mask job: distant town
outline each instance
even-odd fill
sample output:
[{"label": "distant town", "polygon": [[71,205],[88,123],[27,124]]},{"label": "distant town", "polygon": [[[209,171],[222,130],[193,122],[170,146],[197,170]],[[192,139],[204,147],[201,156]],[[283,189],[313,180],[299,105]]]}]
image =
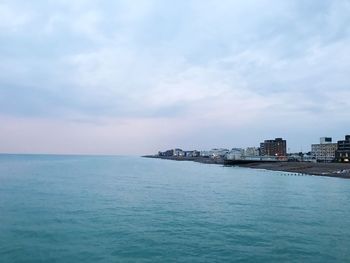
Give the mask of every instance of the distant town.
[{"label": "distant town", "polygon": [[233,162],[270,162],[268,161],[275,162],[302,162],[343,163],[350,163],[350,135],[346,135],[344,140],[340,140],[335,143],[332,141],[332,137],[321,137],[319,144],[311,144],[311,151],[306,153],[287,153],[287,141],[282,138],[277,138],[270,140],[264,140],[259,147],[235,148],[230,149],[220,148],[216,148],[209,150],[184,150],[177,148],[164,151],[160,151],[154,156],[161,158],[180,159],[178,160],[185,159],[194,160],[199,157],[202,161],[209,158],[208,162],[228,163]]}]

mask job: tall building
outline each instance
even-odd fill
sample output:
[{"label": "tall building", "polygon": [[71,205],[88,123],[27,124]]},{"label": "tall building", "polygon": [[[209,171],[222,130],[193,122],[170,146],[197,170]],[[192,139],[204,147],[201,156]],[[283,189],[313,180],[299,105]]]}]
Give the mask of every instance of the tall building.
[{"label": "tall building", "polygon": [[260,154],[263,156],[285,156],[287,155],[286,148],[286,140],[284,140],[281,138],[276,138],[273,140],[266,140],[262,143],[260,145]]},{"label": "tall building", "polygon": [[334,161],[335,157],[335,153],[337,149],[337,143],[332,143],[332,138],[330,137],[321,137],[320,139],[320,143],[318,144],[312,144],[311,147],[311,154],[314,158],[315,157],[318,162],[330,162]]},{"label": "tall building", "polygon": [[335,152],[335,157],[336,161],[341,162],[350,162],[350,135],[346,135],[345,138],[345,140],[342,140],[338,141],[337,146],[338,147],[336,153]]}]

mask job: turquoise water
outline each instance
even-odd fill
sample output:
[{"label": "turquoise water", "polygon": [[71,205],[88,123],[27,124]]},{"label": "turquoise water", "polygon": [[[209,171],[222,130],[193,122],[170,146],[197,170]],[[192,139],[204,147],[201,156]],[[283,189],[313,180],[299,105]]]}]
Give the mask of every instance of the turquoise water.
[{"label": "turquoise water", "polygon": [[284,173],[186,162],[179,162],[133,157],[101,157],[26,155],[0,155],[0,262],[350,262],[350,180],[307,176],[291,176]]}]

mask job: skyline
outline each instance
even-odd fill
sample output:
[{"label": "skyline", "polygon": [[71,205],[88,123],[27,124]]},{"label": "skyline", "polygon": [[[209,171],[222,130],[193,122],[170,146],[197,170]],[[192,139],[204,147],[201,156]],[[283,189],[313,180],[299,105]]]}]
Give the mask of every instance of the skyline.
[{"label": "skyline", "polygon": [[214,1],[139,1],[131,3],[127,1],[37,1],[33,3],[15,0],[0,2],[0,122],[0,152],[15,153],[120,154],[150,154],[162,149],[178,147],[186,149],[210,149],[216,147],[239,147],[258,146],[261,141],[278,137],[286,139],[291,152],[309,151],[312,143],[317,143],[320,137],[329,136],[335,141],[340,140],[350,131],[347,121],[350,99],[349,79],[350,73],[350,1],[346,0],[305,3],[305,1],[220,1],[220,5]]}]

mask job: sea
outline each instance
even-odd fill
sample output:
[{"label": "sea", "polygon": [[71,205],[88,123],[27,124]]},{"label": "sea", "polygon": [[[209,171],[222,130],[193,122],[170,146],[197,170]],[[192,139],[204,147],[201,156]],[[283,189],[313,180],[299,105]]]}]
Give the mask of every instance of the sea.
[{"label": "sea", "polygon": [[335,178],[321,177],[217,165],[122,156],[4,155],[0,156],[0,262],[65,262],[228,262],[350,262],[350,180]]}]

